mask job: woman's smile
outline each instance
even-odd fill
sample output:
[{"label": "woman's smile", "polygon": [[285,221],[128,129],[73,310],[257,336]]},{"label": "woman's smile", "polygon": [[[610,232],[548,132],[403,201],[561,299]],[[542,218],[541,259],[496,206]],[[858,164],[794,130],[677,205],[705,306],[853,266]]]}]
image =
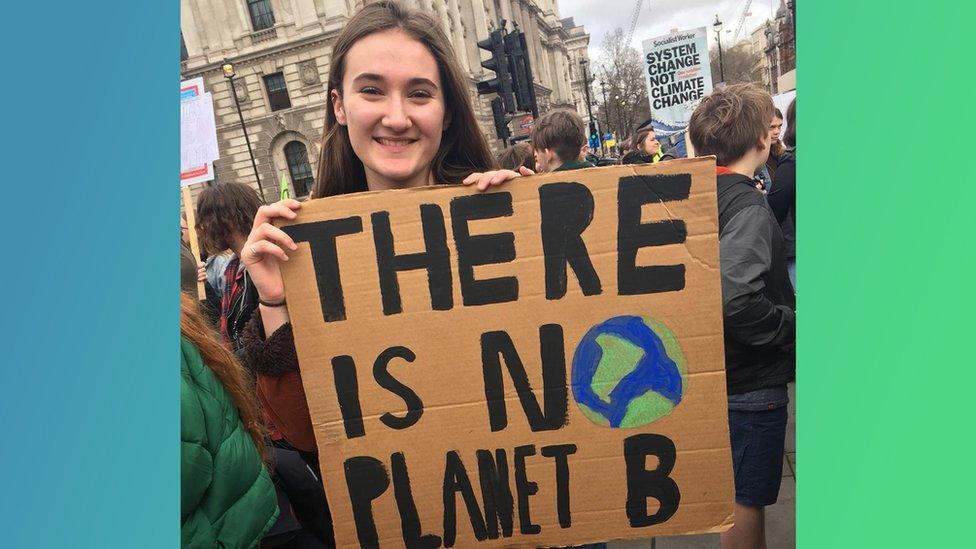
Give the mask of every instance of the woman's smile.
[{"label": "woman's smile", "polygon": [[404,151],[411,145],[418,140],[413,138],[393,137],[374,137],[373,141],[379,144],[385,151],[392,153],[399,153]]}]

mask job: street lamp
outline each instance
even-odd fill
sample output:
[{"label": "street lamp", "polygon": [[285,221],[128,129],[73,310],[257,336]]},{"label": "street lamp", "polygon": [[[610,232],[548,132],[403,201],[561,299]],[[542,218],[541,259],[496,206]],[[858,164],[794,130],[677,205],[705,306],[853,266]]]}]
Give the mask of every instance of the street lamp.
[{"label": "street lamp", "polygon": [[[605,131],[610,131],[610,113],[609,104],[607,101],[605,83],[602,79],[600,83],[602,93],[604,101],[604,104],[603,104],[605,112],[604,112],[606,124]],[[601,138],[602,141],[602,135]]]},{"label": "street lamp", "polygon": [[233,64],[226,60],[222,65],[222,70],[225,77],[229,80],[231,89],[231,94],[234,100],[241,124],[252,165],[259,189],[261,189],[261,183],[251,145],[242,112],[239,102],[234,81],[236,75]]},{"label": "street lamp", "polygon": [[624,134],[625,130],[624,121],[624,108],[625,106],[618,93],[615,97],[615,101],[617,108],[617,114],[615,127],[614,138],[616,138]]},{"label": "street lamp", "polygon": [[720,79],[721,83],[724,83],[724,71],[723,54],[721,42],[721,32],[723,24],[719,19],[718,15],[716,13],[715,20],[713,26],[716,34],[716,38],[718,43],[720,68]]},{"label": "street lamp", "polygon": [[[581,58],[579,62],[583,73],[584,81],[584,85],[587,107],[588,118],[591,123],[593,122],[592,107],[590,96],[590,83],[587,68],[588,60],[585,58]],[[602,136],[598,136],[598,140],[600,144],[601,156],[605,156],[605,149],[604,151]]]}]

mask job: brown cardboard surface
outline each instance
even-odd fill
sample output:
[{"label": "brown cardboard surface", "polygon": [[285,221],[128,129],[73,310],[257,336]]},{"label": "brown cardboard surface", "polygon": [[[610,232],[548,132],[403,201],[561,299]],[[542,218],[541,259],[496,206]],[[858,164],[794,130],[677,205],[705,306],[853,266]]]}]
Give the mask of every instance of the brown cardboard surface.
[{"label": "brown cardboard surface", "polygon": [[[346,319],[325,321],[322,289],[335,280],[321,259],[327,246],[316,245],[320,259],[317,273],[309,242],[303,241],[283,268],[288,305],[339,547],[372,546],[371,529],[380,547],[449,545],[444,532],[456,524],[454,547],[535,547],[724,530],[732,524],[733,495],[726,404],[714,157],[646,165],[618,166],[553,173],[514,180],[478,198],[475,189],[451,186],[345,195],[305,203],[296,221],[284,224],[291,235],[323,235],[329,220],[360,218],[361,230],[334,239]],[[615,317],[652,318],[672,333],[680,350],[664,345],[673,365],[685,360],[680,402],[666,415],[643,425],[615,428],[589,420],[578,403],[572,383],[577,346],[591,328]],[[601,289],[586,296],[573,266],[567,266],[565,295],[547,297],[540,189],[580,192],[580,187],[550,185],[565,182],[584,184],[593,201],[592,219],[581,235]],[[472,267],[474,280],[515,276],[518,300],[478,305],[465,304],[451,201],[506,204],[510,196],[511,215],[468,221],[470,236],[514,233],[514,260]],[[639,224],[660,222],[650,240],[680,240],[680,220],[686,229],[682,242],[640,247],[636,255],[636,266],[683,265],[683,289],[622,296],[618,282],[618,206],[634,207],[634,200],[619,201],[618,193],[624,180],[656,197],[639,208]],[[446,245],[450,258],[450,290],[437,283],[440,310],[434,310],[426,267],[396,272],[402,312],[385,314],[381,290],[374,226],[383,216],[388,212],[395,253],[401,257]],[[543,418],[533,431],[504,356],[499,358],[507,426],[492,431],[486,384],[481,335],[501,331],[510,337]],[[487,498],[513,514],[510,533],[488,512],[488,527],[477,533],[486,513],[481,460],[504,457],[511,508],[501,483]],[[545,206],[563,222],[586,204],[569,200]],[[542,355],[549,367],[565,360],[565,374],[543,390]],[[616,338],[595,339],[606,357],[627,356]],[[627,440],[649,444],[650,455],[634,454],[629,473],[624,449]],[[507,260],[505,237],[496,238],[487,245],[488,255]],[[354,363],[356,391],[337,372]],[[664,503],[677,503],[676,511],[648,521]],[[666,440],[675,447],[674,468],[667,473]],[[564,421],[560,421],[560,387],[567,388]],[[502,298],[504,287],[483,292],[482,298]],[[412,392],[422,403],[422,412],[409,411]],[[668,277],[645,273],[638,277],[640,283]],[[353,509],[353,499],[362,500],[358,526]],[[437,239],[436,219],[443,219],[444,239]],[[665,342],[667,332],[642,319]],[[619,386],[646,387],[625,376]],[[428,213],[426,241],[420,205]],[[674,380],[674,367],[664,367],[664,378]],[[690,180],[690,190],[683,199],[679,188]],[[358,390],[359,414],[353,413],[354,395]],[[545,350],[539,328],[547,325]],[[635,409],[627,418],[648,418]],[[579,372],[595,361],[580,360]],[[484,356],[499,357],[494,346]],[[371,474],[378,485],[365,483]]]}]

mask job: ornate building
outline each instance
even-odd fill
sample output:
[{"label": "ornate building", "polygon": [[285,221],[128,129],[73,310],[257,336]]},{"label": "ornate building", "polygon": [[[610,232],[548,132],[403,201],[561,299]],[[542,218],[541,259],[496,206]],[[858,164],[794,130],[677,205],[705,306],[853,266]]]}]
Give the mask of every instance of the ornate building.
[{"label": "ornate building", "polygon": [[[362,0],[181,0],[181,74],[184,79],[203,77],[206,91],[213,93],[220,159],[214,163],[217,181],[241,181],[257,188],[268,202],[275,199],[281,174],[289,174],[292,196],[306,196],[315,172],[327,101],[326,87],[332,43],[350,16],[366,2]],[[503,19],[525,31],[540,113],[557,106],[575,108],[585,116],[586,109],[579,77],[578,59],[585,55],[589,37],[580,26],[566,26],[559,17],[557,0],[403,0],[436,16],[453,45],[466,76],[481,128],[494,150],[501,149],[501,142],[495,138],[489,96],[476,96],[476,83],[491,74],[480,66],[483,51],[476,46]],[[260,186],[255,177],[229,83],[220,69],[225,60],[234,64],[234,82],[260,177]]]},{"label": "ornate building", "polygon": [[[567,51],[569,70],[572,108],[576,109],[586,122],[589,123],[589,115],[586,103],[587,99],[586,86],[588,85],[585,79],[589,79],[589,85],[592,85],[594,67],[589,65],[588,49],[590,36],[581,25],[576,25],[573,17],[569,17],[560,21],[567,36],[563,41]],[[585,72],[582,65],[586,65]],[[591,95],[590,100],[594,99]]]},{"label": "ornate building", "polygon": [[750,41],[752,51],[760,60],[763,86],[773,95],[796,88],[795,16],[795,0],[786,1],[782,0],[774,18],[756,28],[751,34]]}]

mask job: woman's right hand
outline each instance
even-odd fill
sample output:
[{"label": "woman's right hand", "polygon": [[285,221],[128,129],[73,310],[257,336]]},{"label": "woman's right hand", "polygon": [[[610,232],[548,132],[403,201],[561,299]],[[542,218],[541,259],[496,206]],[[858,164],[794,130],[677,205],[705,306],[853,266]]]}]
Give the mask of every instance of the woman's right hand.
[{"label": "woman's right hand", "polygon": [[476,172],[471,174],[464,179],[460,184],[467,185],[474,185],[478,191],[487,191],[490,187],[500,185],[510,180],[524,176],[535,175],[534,171],[521,165],[517,171],[503,169],[484,172]]},{"label": "woman's right hand", "polygon": [[260,207],[257,211],[251,231],[241,252],[241,259],[262,301],[275,303],[284,300],[284,287],[278,261],[289,261],[285,250],[296,251],[297,246],[289,235],[271,223],[277,218],[294,219],[298,216],[296,212],[301,208],[301,202],[293,199],[288,199]]}]

